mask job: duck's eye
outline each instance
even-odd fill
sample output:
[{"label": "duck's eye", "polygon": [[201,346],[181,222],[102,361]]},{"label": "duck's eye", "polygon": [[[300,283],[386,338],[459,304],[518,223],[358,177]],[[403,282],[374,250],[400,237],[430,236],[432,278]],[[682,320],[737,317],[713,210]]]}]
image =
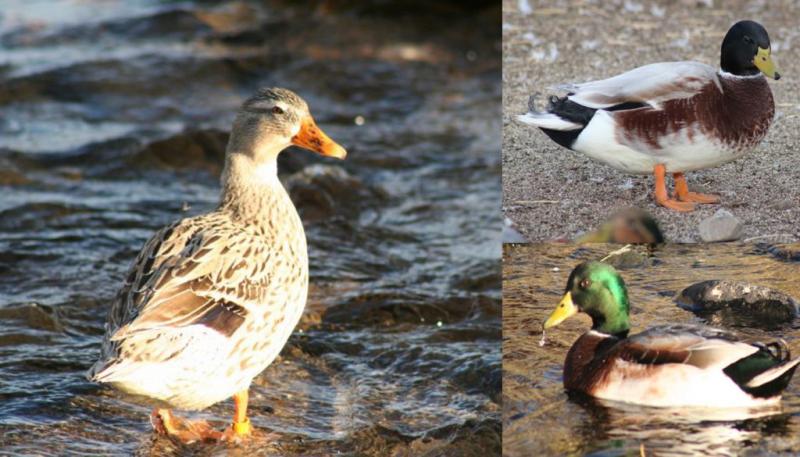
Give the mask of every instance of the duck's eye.
[{"label": "duck's eye", "polygon": [[591,280],[587,279],[583,279],[579,284],[579,285],[582,289],[586,289],[590,287],[591,285]]},{"label": "duck's eye", "polygon": [[744,36],[744,41],[749,44],[753,44],[754,43],[752,39],[748,36]]},{"label": "duck's eye", "polygon": [[272,113],[277,114],[283,114],[284,112],[284,110],[278,106],[274,106],[272,109]]}]

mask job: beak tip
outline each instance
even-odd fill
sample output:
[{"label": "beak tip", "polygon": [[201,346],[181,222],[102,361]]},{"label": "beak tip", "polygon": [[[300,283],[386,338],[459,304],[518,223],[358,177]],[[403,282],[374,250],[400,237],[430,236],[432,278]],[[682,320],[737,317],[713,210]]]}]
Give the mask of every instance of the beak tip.
[{"label": "beak tip", "polygon": [[345,159],[347,155],[347,151],[343,148],[340,146],[336,148],[330,153],[330,156],[340,160],[344,160]]},{"label": "beak tip", "polygon": [[775,72],[774,80],[778,80],[782,77],[781,76],[778,72]]}]

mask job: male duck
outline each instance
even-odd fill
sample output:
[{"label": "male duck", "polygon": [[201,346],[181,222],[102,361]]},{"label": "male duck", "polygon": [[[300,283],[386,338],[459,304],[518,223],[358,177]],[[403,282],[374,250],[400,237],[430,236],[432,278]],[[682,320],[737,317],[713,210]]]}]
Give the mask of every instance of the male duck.
[{"label": "male duck", "polygon": [[181,421],[163,407],[154,408],[151,419],[156,431],[184,442],[240,438],[251,434],[251,425],[246,413],[250,382],[276,358],[302,315],[308,291],[308,264],[306,240],[302,223],[277,174],[277,155],[292,143],[323,155],[343,159],[347,152],[318,129],[304,101],[290,90],[275,88],[262,90],[243,103],[235,120],[227,148],[220,203],[216,211],[178,221],[158,231],[143,247],[110,309],[100,360],[88,372],[89,379],[157,400],[156,404],[191,410],[202,409],[233,396],[235,405],[233,424],[223,433],[212,429],[206,424]]},{"label": "male duck", "polygon": [[[565,97],[551,96],[546,112],[537,112],[531,100],[528,113],[518,117],[518,121],[538,127],[558,144],[586,155],[629,174],[655,174],[655,199],[658,204],[679,211],[692,211],[695,203],[717,203],[719,197],[689,192],[683,172],[717,166],[737,159],[756,146],[765,136],[774,116],[773,97],[764,75],[776,79],[780,78],[771,58],[770,39],[765,29],[754,21],[740,21],[732,26],[722,41],[720,71],[702,63],[688,61],[650,64],[604,80],[564,86],[568,93]],[[665,182],[665,173],[672,173],[675,181],[675,198],[668,198]]]},{"label": "male duck", "polygon": [[700,407],[746,407],[777,403],[800,362],[800,358],[792,360],[785,343],[751,344],[738,341],[731,334],[711,328],[680,325],[654,327],[633,336],[627,336],[630,329],[627,291],[623,280],[613,267],[599,262],[587,262],[577,266],[569,276],[564,297],[543,325],[547,330],[580,311],[587,313],[593,320],[592,329],[577,340],[568,352],[564,367],[564,384],[566,388],[603,399],[661,407],[695,406]]}]

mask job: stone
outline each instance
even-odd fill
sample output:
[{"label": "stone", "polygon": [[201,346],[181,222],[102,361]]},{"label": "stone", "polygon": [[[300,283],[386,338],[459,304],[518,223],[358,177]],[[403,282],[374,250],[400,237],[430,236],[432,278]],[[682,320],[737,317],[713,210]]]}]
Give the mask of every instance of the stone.
[{"label": "stone", "polygon": [[678,306],[692,312],[713,325],[741,327],[773,328],[780,325],[792,322],[798,314],[798,302],[786,293],[766,287],[738,281],[720,280],[711,280],[697,283],[686,288],[674,298]]},{"label": "stone", "polygon": [[720,209],[712,216],[703,220],[699,225],[699,231],[701,239],[705,242],[711,242],[734,241],[740,239],[742,235],[743,226],[740,220],[730,212],[724,209]]}]

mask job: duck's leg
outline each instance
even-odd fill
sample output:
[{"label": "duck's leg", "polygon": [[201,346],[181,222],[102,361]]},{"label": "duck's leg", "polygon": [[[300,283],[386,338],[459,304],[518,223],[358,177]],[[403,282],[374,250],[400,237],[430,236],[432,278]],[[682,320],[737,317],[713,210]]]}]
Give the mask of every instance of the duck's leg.
[{"label": "duck's leg", "polygon": [[158,408],[154,408],[151,414],[151,422],[157,434],[164,435],[176,441],[187,444],[199,441],[217,441],[223,438],[223,433],[213,429],[206,421],[190,421],[178,418],[168,409]]},{"label": "duck's leg", "polygon": [[678,200],[685,202],[694,202],[703,204],[714,203],[718,203],[720,200],[718,196],[714,195],[691,192],[688,189],[686,179],[683,173],[674,173],[673,176],[675,184],[675,193]]},{"label": "duck's leg", "polygon": [[249,419],[247,416],[247,409],[249,397],[248,389],[245,389],[233,395],[233,399],[235,408],[233,422],[225,433],[225,439],[240,439],[248,436],[252,434],[252,427]]},{"label": "duck's leg", "polygon": [[655,186],[655,192],[654,194],[656,203],[667,208],[679,211],[690,211],[694,210],[695,206],[692,202],[682,202],[668,197],[666,186],[666,169],[664,164],[658,164],[654,166]]}]

